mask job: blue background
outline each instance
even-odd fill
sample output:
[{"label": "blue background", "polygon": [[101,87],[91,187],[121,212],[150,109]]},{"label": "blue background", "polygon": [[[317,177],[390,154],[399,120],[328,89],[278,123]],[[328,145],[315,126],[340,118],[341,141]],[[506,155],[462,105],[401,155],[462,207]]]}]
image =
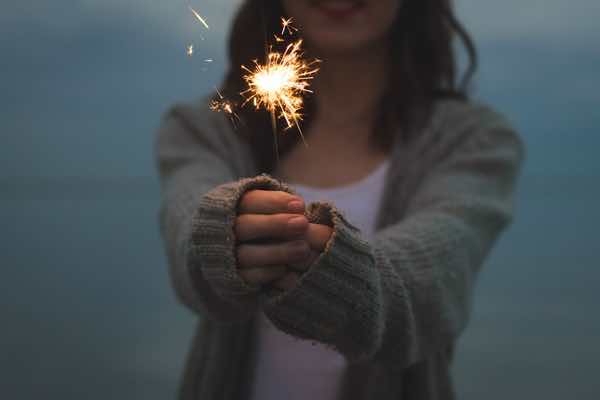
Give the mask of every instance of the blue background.
[{"label": "blue background", "polygon": [[[169,104],[207,93],[220,79],[226,65],[224,42],[235,1],[206,0],[193,2],[212,25],[208,32],[192,18],[184,1],[118,0],[55,0],[51,2],[3,1],[0,21],[0,263],[3,271],[0,310],[3,320],[0,336],[0,397],[8,399],[53,398],[118,399],[173,399],[196,318],[176,302],[170,285],[157,223],[159,192],[153,162],[152,145],[159,118]],[[596,156],[600,143],[600,46],[600,7],[597,0],[505,0],[459,0],[459,14],[476,39],[482,62],[474,95],[509,115],[528,145],[528,157],[519,188],[516,221],[497,243],[480,276],[472,322],[461,339],[454,371],[461,399],[504,399],[508,398],[583,399],[600,398],[597,370],[600,359],[600,344],[598,235],[600,165]],[[185,56],[187,44],[195,43],[195,56]]]}]

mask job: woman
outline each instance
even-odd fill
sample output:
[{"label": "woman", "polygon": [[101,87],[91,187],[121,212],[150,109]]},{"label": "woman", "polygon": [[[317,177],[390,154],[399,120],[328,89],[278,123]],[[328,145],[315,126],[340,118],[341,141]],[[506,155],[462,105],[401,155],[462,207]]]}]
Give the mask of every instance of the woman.
[{"label": "woman", "polygon": [[[239,111],[243,124],[235,131],[223,115],[207,111],[207,103],[174,106],[165,117],[155,146],[163,193],[160,220],[174,286],[181,301],[202,317],[188,358],[180,395],[184,399],[453,399],[450,366],[455,341],[468,323],[475,277],[498,236],[512,220],[514,188],[525,156],[524,144],[503,117],[486,106],[470,102],[465,90],[475,66],[475,53],[471,41],[455,17],[449,0],[246,0],[240,7],[230,37],[231,68],[221,89],[230,98],[245,88],[239,65],[264,57],[265,39],[280,31],[280,16],[292,17],[302,32],[310,55],[324,60],[307,99],[303,127],[309,146],[305,147],[291,131],[281,136],[279,163],[273,151],[271,122],[268,114],[245,109]],[[462,40],[471,59],[463,84],[457,83],[453,38]]]}]

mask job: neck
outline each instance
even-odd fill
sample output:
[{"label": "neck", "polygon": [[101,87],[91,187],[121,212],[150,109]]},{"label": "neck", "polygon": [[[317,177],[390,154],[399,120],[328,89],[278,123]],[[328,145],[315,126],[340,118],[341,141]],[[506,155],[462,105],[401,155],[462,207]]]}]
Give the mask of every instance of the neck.
[{"label": "neck", "polygon": [[324,57],[317,75],[313,84],[317,109],[316,117],[325,116],[327,121],[334,125],[344,125],[370,123],[374,120],[380,99],[385,89],[387,82],[389,63],[387,46],[376,47],[356,54],[333,55]]}]

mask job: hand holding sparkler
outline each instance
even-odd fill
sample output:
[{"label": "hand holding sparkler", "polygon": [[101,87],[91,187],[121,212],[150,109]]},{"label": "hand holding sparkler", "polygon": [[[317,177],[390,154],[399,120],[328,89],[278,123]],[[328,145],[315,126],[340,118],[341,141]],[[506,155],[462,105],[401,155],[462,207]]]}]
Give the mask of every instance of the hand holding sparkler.
[{"label": "hand holding sparkler", "polygon": [[[332,233],[332,229],[328,226],[309,223],[304,214],[304,201],[299,197],[286,192],[258,190],[253,190],[246,193],[241,199],[235,225],[235,233],[238,244],[236,251],[239,273],[248,283],[261,285],[271,283],[283,290],[289,289],[295,285],[300,273],[306,270],[324,249]],[[257,244],[257,240],[263,241]]]}]

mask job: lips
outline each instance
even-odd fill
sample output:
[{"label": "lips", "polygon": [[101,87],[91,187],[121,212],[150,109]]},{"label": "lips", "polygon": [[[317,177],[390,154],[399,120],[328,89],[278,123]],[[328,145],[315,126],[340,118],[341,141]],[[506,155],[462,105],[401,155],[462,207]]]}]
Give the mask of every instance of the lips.
[{"label": "lips", "polygon": [[311,4],[328,17],[338,19],[347,18],[355,14],[363,8],[365,4],[365,0],[312,0]]}]

